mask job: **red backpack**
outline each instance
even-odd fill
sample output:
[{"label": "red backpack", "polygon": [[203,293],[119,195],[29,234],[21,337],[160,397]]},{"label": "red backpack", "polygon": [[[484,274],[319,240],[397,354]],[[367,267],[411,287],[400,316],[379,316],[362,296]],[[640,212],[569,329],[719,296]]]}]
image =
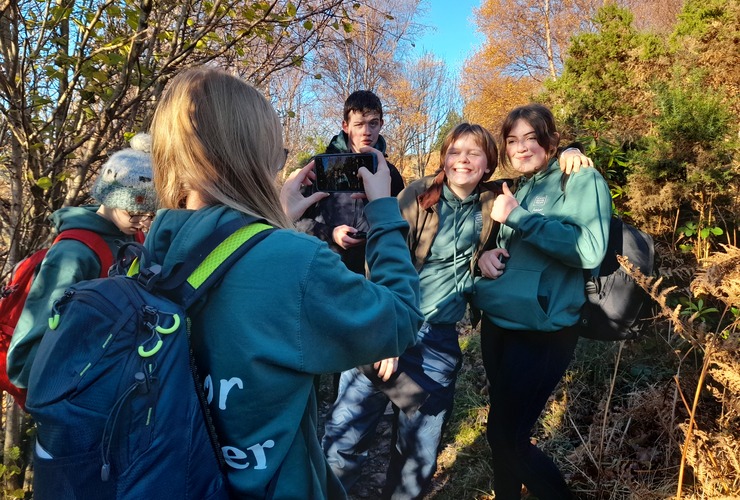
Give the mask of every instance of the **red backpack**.
[{"label": "red backpack", "polygon": [[[7,370],[7,354],[13,333],[22,311],[33,280],[49,248],[44,248],[23,259],[17,266],[9,283],[3,287],[0,297],[0,390],[7,391],[23,409],[25,402],[26,390],[18,388],[9,381]],[[95,253],[101,265],[100,277],[107,277],[109,269],[113,263],[113,256],[109,246],[99,234],[86,229],[70,229],[61,232],[53,241],[52,245],[61,240],[75,240],[85,244]]]}]

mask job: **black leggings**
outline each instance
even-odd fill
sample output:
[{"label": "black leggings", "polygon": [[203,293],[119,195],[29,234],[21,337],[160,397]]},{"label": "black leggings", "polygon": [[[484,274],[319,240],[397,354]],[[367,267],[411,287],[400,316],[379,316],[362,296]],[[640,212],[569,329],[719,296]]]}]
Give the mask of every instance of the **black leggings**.
[{"label": "black leggings", "polygon": [[521,331],[505,330],[494,325],[484,316],[481,328],[481,343],[482,357],[489,383],[490,406],[487,428],[487,438],[492,451],[494,489],[497,500],[520,500],[521,484],[526,485],[529,492],[541,500],[573,498],[559,470],[549,457],[530,441],[531,431],[555,388],[568,367],[578,341],[578,335],[573,327],[554,332]]}]

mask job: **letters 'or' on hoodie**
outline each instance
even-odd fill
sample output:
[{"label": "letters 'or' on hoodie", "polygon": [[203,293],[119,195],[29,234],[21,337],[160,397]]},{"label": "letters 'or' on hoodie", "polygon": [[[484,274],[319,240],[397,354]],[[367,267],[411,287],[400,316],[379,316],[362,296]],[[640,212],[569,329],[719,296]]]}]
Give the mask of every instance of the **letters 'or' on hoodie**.
[{"label": "letters 'or' on hoodie", "polygon": [[[234,498],[264,498],[269,488],[274,488],[274,499],[345,498],[345,493],[328,467],[317,436],[317,406],[313,382],[316,374],[337,372],[397,355],[413,344],[422,319],[418,306],[418,277],[410,261],[404,239],[408,226],[401,216],[396,199],[388,197],[369,202],[365,211],[370,225],[367,246],[370,280],[345,268],[337,254],[316,238],[290,230],[277,230],[253,247],[230,268],[218,286],[208,292],[206,300],[191,311],[193,348],[227,466],[227,478]],[[221,206],[196,210],[160,210],[144,243],[167,272],[188,257],[191,250],[221,225],[240,216],[235,210]]]},{"label": "letters 'or' on hoodie", "polygon": [[611,215],[611,198],[608,186],[599,172],[593,168],[584,168],[570,176],[564,192],[561,187],[561,173],[558,162],[553,158],[546,169],[520,181],[515,196],[520,205],[512,211],[498,233],[498,246],[506,248],[510,255],[503,273],[498,279],[476,278],[473,303],[498,327],[514,330],[556,331],[576,323],[585,300],[583,270],[598,268],[605,254]]}]

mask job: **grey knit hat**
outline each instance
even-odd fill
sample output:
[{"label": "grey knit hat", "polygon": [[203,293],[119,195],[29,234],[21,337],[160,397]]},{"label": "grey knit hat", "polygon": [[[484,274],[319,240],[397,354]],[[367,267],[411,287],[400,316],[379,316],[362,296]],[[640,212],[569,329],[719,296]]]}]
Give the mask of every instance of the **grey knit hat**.
[{"label": "grey knit hat", "polygon": [[153,175],[151,157],[151,136],[147,133],[139,133],[132,138],[130,142],[131,148],[120,150],[110,156],[109,160],[104,164],[92,189],[91,195],[98,202],[108,207],[122,209],[132,213],[153,212],[157,209],[156,195],[152,179]]}]

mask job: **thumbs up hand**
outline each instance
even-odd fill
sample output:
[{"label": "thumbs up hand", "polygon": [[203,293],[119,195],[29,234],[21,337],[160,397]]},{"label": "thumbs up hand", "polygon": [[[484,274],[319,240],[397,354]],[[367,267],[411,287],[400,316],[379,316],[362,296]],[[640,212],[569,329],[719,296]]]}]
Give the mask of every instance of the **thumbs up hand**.
[{"label": "thumbs up hand", "polygon": [[518,201],[514,197],[506,182],[503,185],[503,193],[497,196],[494,202],[491,214],[492,219],[500,223],[505,223],[511,211],[519,205]]}]

